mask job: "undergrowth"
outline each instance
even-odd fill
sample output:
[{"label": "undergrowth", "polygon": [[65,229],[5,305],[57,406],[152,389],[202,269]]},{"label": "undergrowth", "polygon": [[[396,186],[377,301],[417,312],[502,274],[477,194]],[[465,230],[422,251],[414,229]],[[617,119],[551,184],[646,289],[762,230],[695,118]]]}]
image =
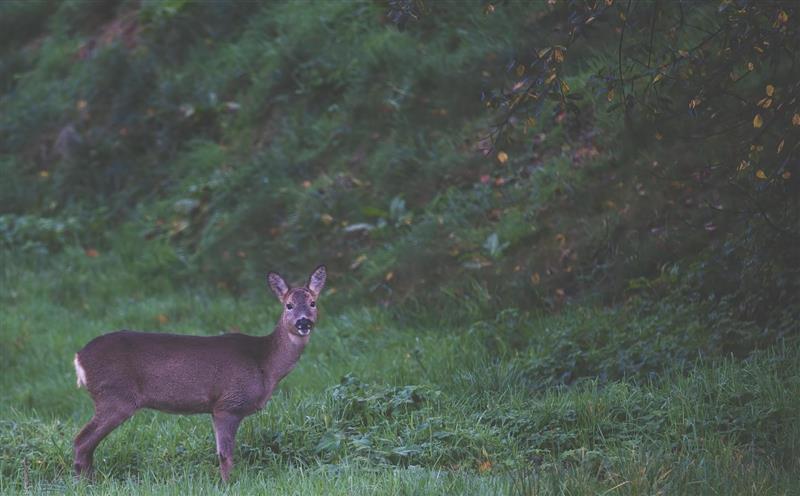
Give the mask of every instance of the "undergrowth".
[{"label": "undergrowth", "polygon": [[[297,369],[285,380],[265,410],[245,421],[238,437],[233,492],[279,488],[293,492],[369,492],[376,487],[391,493],[436,492],[562,493],[570,490],[601,492],[616,487],[625,494],[680,493],[792,493],[795,484],[800,436],[797,427],[800,347],[794,339],[741,359],[714,348],[716,325],[735,333],[736,323],[697,319],[703,307],[634,301],[616,310],[586,307],[571,309],[558,316],[533,316],[510,310],[467,328],[417,325],[405,328],[385,308],[335,310],[321,301],[322,321]],[[278,313],[266,291],[234,299],[217,290],[182,290],[165,283],[149,285],[126,272],[75,267],[71,276],[67,257],[43,261],[38,268],[4,263],[3,291],[3,402],[0,427],[2,491],[125,492],[135,483],[138,491],[172,491],[185,485],[198,492],[217,488],[215,458],[209,418],[140,412],[102,443],[95,460],[100,474],[94,487],[71,481],[71,439],[91,414],[91,404],[84,391],[75,389],[71,355],[92,336],[121,327],[205,334],[234,331],[262,334],[269,331]],[[109,254],[93,260],[96,264],[113,263]],[[345,486],[336,481],[344,473],[354,480]]]}]

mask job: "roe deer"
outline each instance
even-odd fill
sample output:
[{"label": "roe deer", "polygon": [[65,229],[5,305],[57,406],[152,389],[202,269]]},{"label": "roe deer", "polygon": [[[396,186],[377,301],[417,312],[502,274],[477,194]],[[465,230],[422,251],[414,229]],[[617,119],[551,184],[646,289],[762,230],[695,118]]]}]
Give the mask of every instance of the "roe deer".
[{"label": "roe deer", "polygon": [[74,468],[77,476],[91,475],[93,454],[100,441],[141,408],[184,414],[211,413],[222,479],[227,482],[233,465],[233,454],[236,431],[242,419],[264,407],[279,381],[293,369],[305,347],[317,319],[316,300],[326,282],[325,266],[319,266],[311,275],[305,286],[291,289],[279,274],[268,273],[269,286],[283,305],[282,314],[271,335],[255,337],[237,333],[209,337],[143,332],[119,331],[97,337],[76,354],[74,360],[78,385],[87,389],[94,403],[95,414],[74,439]]}]

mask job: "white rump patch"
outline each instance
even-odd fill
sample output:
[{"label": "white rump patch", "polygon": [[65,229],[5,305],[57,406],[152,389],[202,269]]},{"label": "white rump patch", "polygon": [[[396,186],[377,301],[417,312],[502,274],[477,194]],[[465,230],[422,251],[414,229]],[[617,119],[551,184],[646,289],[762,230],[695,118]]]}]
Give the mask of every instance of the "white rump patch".
[{"label": "white rump patch", "polygon": [[74,359],[74,363],[77,379],[77,388],[83,387],[87,387],[87,383],[85,371],[80,363],[79,358],[76,353]]}]

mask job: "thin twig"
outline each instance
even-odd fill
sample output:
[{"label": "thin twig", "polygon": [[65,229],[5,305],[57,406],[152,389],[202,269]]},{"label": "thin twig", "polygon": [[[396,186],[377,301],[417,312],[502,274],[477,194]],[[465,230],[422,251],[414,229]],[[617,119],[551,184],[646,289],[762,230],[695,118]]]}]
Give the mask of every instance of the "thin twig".
[{"label": "thin twig", "polygon": [[651,67],[651,63],[653,51],[654,34],[656,22],[657,17],[658,13],[659,2],[657,0],[653,9],[651,26],[650,31],[649,45],[648,52],[648,58],[647,67],[649,68]]},{"label": "thin twig", "polygon": [[622,61],[623,42],[628,19],[628,17],[632,0],[629,0],[626,9],[624,16],[625,16],[621,30],[618,47],[618,63],[619,77],[621,92],[622,103],[626,113],[628,112],[627,105],[627,100],[625,92],[625,88],[624,75]]},{"label": "thin twig", "polygon": [[743,193],[755,208],[758,214],[765,220],[768,225],[779,233],[790,237],[796,239],[800,238],[800,235],[797,234],[774,223],[767,213],[760,204],[757,199],[753,197],[751,193],[747,189],[736,183],[730,180],[727,183]]}]

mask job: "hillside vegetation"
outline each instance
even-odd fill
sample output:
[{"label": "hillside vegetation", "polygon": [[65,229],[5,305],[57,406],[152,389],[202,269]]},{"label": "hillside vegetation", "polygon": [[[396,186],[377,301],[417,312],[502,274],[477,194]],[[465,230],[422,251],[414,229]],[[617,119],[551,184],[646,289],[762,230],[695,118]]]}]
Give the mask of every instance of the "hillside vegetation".
[{"label": "hillside vegetation", "polygon": [[[354,1],[350,2],[8,1],[0,3],[0,250],[0,492],[142,493],[503,494],[793,494],[800,490],[800,262],[800,76],[796,62],[799,12],[793,4],[758,2],[700,3],[685,11],[678,3]],[[328,288],[320,301],[321,321],[304,356],[263,412],[246,420],[239,435],[232,486],[219,484],[210,419],[140,412],[97,449],[95,484],[72,481],[71,439],[93,411],[86,392],[75,390],[71,357],[89,338],[120,328],[199,334],[270,332],[278,314],[264,275],[275,269],[297,283],[319,262],[329,265]]]}]

